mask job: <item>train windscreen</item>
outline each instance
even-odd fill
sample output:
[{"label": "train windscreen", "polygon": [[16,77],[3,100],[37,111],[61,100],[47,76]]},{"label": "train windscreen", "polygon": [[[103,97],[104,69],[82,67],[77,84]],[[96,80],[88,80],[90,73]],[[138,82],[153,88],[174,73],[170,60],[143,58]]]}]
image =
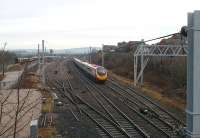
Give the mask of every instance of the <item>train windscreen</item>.
[{"label": "train windscreen", "polygon": [[98,75],[105,75],[107,72],[105,68],[103,67],[98,67],[97,70]]}]

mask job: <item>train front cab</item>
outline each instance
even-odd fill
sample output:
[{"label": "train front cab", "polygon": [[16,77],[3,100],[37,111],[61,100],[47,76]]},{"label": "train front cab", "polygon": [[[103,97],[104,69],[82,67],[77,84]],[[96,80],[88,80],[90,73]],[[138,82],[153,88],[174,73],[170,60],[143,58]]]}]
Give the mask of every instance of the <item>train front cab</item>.
[{"label": "train front cab", "polygon": [[107,70],[103,67],[98,67],[96,70],[96,81],[104,83],[107,79]]}]

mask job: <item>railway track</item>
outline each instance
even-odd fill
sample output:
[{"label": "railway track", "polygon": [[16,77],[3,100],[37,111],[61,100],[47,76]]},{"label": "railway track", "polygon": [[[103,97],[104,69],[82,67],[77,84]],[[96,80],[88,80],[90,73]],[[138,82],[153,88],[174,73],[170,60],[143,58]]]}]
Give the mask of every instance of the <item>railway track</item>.
[{"label": "railway track", "polygon": [[[77,121],[81,121],[80,118],[84,115],[95,125],[97,130],[102,137],[112,137],[110,138],[119,137],[124,137],[123,134],[114,122],[112,121],[100,112],[86,102],[80,97],[77,97],[82,103],[81,107],[77,107],[77,104],[74,99],[75,97],[75,95],[73,93],[73,88],[70,81],[69,80],[67,75],[66,79],[67,79],[66,81],[54,80],[54,82],[52,82],[47,78],[49,86],[52,87],[64,97],[66,98],[68,105],[70,102],[73,106],[78,108],[79,112],[81,112],[81,114],[78,114],[78,111],[74,111],[71,107],[70,110],[71,112],[76,119]],[[107,130],[109,130],[113,133],[111,133]]]},{"label": "railway track", "polygon": [[[174,118],[173,118],[174,120],[173,121],[178,124],[172,124],[166,120],[163,120],[157,112],[158,111],[152,110],[154,109],[149,108],[148,103],[145,104],[140,98],[140,104],[139,104],[137,99],[133,99],[129,98],[134,96],[132,95],[126,95],[122,92],[120,92],[123,90],[124,91],[125,91],[125,87],[124,89],[119,85],[117,85],[118,87],[122,89],[122,90],[121,91],[119,91],[112,87],[107,85],[106,83],[106,87],[108,87],[115,92],[116,92],[120,95],[121,95],[120,101],[125,105],[138,116],[140,116],[137,120],[137,122],[141,124],[142,123],[138,120],[142,120],[141,119],[145,120],[154,127],[158,129],[160,131],[167,137],[181,137],[182,135],[181,131],[180,131],[182,127],[181,126],[182,124]],[[105,89],[102,89],[102,85],[97,84],[92,82],[93,81],[87,80],[90,81],[91,85],[96,87],[96,91],[105,91]],[[142,108],[149,111],[147,112],[149,113],[142,114],[141,111]],[[159,109],[167,114],[168,112],[164,109],[159,106]],[[157,107],[155,103],[155,105],[154,104],[151,100],[151,102],[153,105]],[[170,112],[169,115],[171,116]],[[145,107],[148,106],[148,108]],[[150,111],[148,110],[151,109]]]},{"label": "railway track", "polygon": [[103,95],[101,94],[98,96],[93,93],[95,92],[88,88],[88,89],[95,99],[96,100],[98,104],[104,112],[102,110],[102,112],[114,122],[116,122],[115,123],[127,137],[149,137],[149,135],[147,134],[138,126],[127,116],[109,99]]},{"label": "railway track", "polygon": [[[67,87],[64,85],[61,84],[65,82],[62,82],[61,81],[56,83],[59,85],[55,86],[54,84],[54,86],[58,91],[63,93],[66,98],[75,106],[77,106],[73,99],[75,97],[79,100],[80,100],[82,104],[78,107],[82,114],[86,115],[96,126],[96,128],[99,133],[102,137],[113,137],[113,138],[117,137],[121,138],[126,137],[130,137],[127,133],[114,122],[109,118],[103,114],[98,110],[96,109],[91,105],[84,100],[79,96],[72,96],[74,97],[70,96],[73,95],[72,92],[66,91]],[[76,118],[78,118],[77,115],[76,115],[73,113]],[[71,88],[73,87],[70,84]],[[68,83],[70,83],[69,80]],[[74,112],[73,110],[72,112]]]},{"label": "railway track", "polygon": [[130,96],[132,95],[127,95],[121,91],[115,88],[117,87],[106,86],[109,88],[116,94],[117,94],[117,99],[118,99],[122,102],[131,110],[135,112],[139,115],[144,119],[164,133],[169,137],[180,137],[179,134],[180,129],[176,128],[173,126],[168,122],[162,118],[160,117],[159,113],[158,113],[154,110],[148,106],[149,105],[142,102],[144,101],[139,101],[134,97]]},{"label": "railway track", "polygon": [[[113,121],[105,115],[96,109],[81,98],[79,96],[79,100],[86,106],[82,106],[81,111],[91,119],[98,127],[97,128],[96,126],[97,130],[102,137],[111,137],[116,138],[114,137],[118,138],[117,137],[121,138],[126,137],[131,137],[126,131],[116,124],[117,123]],[[105,133],[102,133],[103,132]]]},{"label": "railway track", "polygon": [[[156,127],[161,131],[167,135],[169,137],[181,137],[182,135],[183,126],[180,125],[183,125],[176,120],[170,120],[172,122],[168,122],[169,120],[166,120],[166,118],[163,118],[163,114],[160,114],[161,111],[157,109],[156,111],[155,109],[150,107],[148,103],[144,103],[141,99],[139,102],[137,98],[136,100],[135,97],[131,95],[126,95],[121,91],[115,90],[117,89],[109,86],[110,89],[114,92],[118,94],[117,99],[118,99],[131,110],[133,111],[143,118],[143,119],[147,121],[151,124]],[[101,90],[102,86],[101,87],[97,87]],[[165,117],[167,113],[165,111]],[[173,122],[172,124],[170,123]]]},{"label": "railway track", "polygon": [[[141,127],[142,126],[142,129],[140,128],[142,130],[147,130],[144,128],[149,128],[149,131],[146,131],[152,136],[154,135],[155,137],[155,132],[156,132],[158,137],[162,136],[163,137],[172,137],[164,131],[162,130],[150,121],[144,118],[144,116],[143,116],[135,110],[133,108],[134,112],[135,118],[137,115],[137,119],[135,119],[133,123],[135,124],[137,123],[138,125],[139,123]],[[94,87],[95,90],[93,92],[94,94],[96,90],[99,94],[102,93],[99,91],[105,91],[100,89],[96,86],[96,84],[91,81],[88,79],[83,81],[90,83],[91,87]],[[104,94],[101,94],[104,98],[105,96],[102,95]],[[152,125],[149,126],[149,124],[150,124]],[[119,119],[116,117],[115,117],[115,118]],[[144,124],[144,125],[142,125],[140,124]],[[145,124],[147,124],[146,127]],[[85,76],[84,78],[86,79]],[[79,75],[81,75],[80,73]],[[105,103],[104,101],[103,103]]]},{"label": "railway track", "polygon": [[54,126],[53,125],[53,116],[49,114],[45,114],[41,116],[40,127],[42,128],[46,128]]},{"label": "railway track", "polygon": [[137,100],[137,104],[141,106],[139,107],[143,107],[149,109],[161,120],[163,120],[164,123],[170,127],[175,130],[179,130],[185,126],[185,124],[180,120],[173,115],[165,109],[156,103],[151,100],[147,97],[141,94],[132,88],[128,87],[127,89],[122,86],[111,80],[107,80],[109,81],[105,85],[114,91],[117,92],[123,92],[123,96],[127,98],[127,100],[132,102],[134,101],[136,102]]},{"label": "railway track", "polygon": [[[67,83],[69,87],[66,88],[66,85],[62,85],[63,82],[56,82],[59,86],[55,87],[57,89],[63,93],[65,93],[66,98],[72,103],[76,106],[77,105],[76,100],[77,99],[82,103],[78,105],[78,106],[81,113],[87,116],[96,126],[97,130],[102,137],[129,137],[129,138],[134,137],[151,137],[147,134],[133,122],[119,109],[108,99],[104,96],[104,102],[103,99],[97,101],[104,107],[104,110],[108,113],[106,114],[100,109],[95,106],[94,107],[94,103],[89,103],[80,96],[78,95],[74,95],[73,90],[73,88],[70,81],[69,81],[68,77],[66,77],[67,81],[65,81],[65,83]],[[93,93],[90,89],[87,90]]]},{"label": "railway track", "polygon": [[[103,137],[155,137],[168,137],[172,138],[181,137],[179,133],[182,126],[181,122],[174,117],[164,109],[144,96],[139,94],[132,88],[127,88],[122,86],[111,80],[108,80],[105,84],[97,84],[92,81],[85,76],[79,69],[72,64],[74,63],[68,62],[68,67],[73,79],[72,79],[66,74],[64,79],[60,80],[55,78],[54,82],[48,84],[63,97],[67,99],[67,104],[73,105],[73,107],[69,109],[77,121],[84,121],[81,119],[83,116],[94,125],[98,133]],[[80,83],[85,89],[83,94],[76,92],[77,83]],[[141,112],[141,109],[145,109],[148,112]]]}]

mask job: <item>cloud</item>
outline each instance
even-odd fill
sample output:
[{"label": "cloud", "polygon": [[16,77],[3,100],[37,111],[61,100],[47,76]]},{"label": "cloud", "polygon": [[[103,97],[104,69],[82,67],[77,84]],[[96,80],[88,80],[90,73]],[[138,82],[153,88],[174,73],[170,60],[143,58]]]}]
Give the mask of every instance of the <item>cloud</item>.
[{"label": "cloud", "polygon": [[35,49],[35,45],[43,39],[47,40],[51,48],[58,47],[56,48],[73,47],[80,47],[88,45],[93,46],[99,46],[103,43],[115,44],[120,41],[147,39],[179,31],[180,27],[187,24],[187,12],[197,9],[200,4],[200,0],[195,0],[192,2],[188,0],[167,0],[169,1],[153,0],[150,1],[146,0],[91,0],[40,0],[0,0],[0,42],[8,41],[8,48],[21,48],[29,46]]}]

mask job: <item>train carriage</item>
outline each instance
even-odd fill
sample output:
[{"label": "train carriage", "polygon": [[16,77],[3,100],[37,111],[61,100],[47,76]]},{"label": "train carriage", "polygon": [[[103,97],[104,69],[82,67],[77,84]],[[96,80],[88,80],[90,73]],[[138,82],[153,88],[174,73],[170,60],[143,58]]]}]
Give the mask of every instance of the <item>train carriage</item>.
[{"label": "train carriage", "polygon": [[89,74],[89,76],[99,82],[105,82],[107,79],[107,71],[104,67],[92,64],[90,64],[86,62],[84,62],[76,58],[74,58],[74,60],[75,64],[85,72],[88,74]]}]

